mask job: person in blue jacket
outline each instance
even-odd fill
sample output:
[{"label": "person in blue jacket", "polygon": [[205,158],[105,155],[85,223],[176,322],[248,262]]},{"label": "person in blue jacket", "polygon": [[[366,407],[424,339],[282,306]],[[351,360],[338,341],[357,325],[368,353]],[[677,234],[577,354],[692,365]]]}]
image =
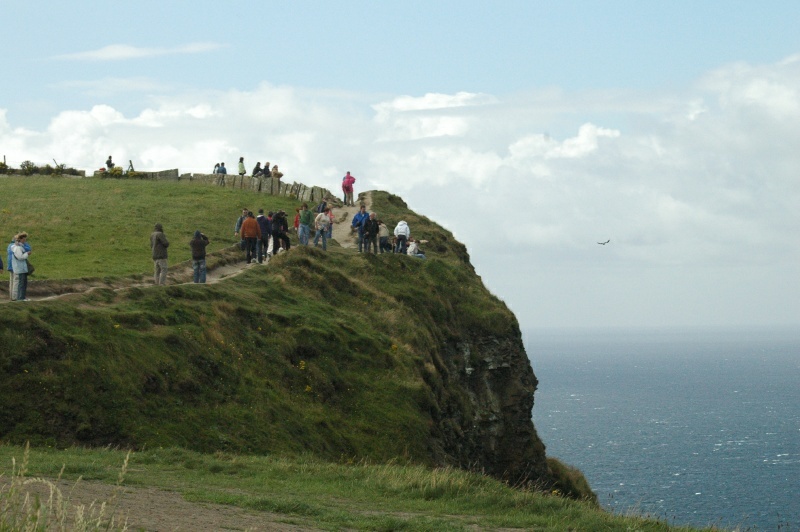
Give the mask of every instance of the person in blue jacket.
[{"label": "person in blue jacket", "polygon": [[[13,271],[13,248],[18,238],[18,234],[11,238],[11,242],[7,248],[7,269],[10,275],[9,286],[9,292],[11,301],[15,301],[17,298],[17,293],[18,289]],[[23,243],[23,247],[26,252],[32,251],[30,245],[27,240]],[[0,270],[2,270],[2,266],[0,266]]]},{"label": "person in blue jacket", "polygon": [[369,220],[369,216],[366,212],[366,207],[362,204],[360,208],[359,212],[354,215],[351,226],[353,229],[357,229],[358,233],[358,252],[361,253],[364,245],[364,227],[365,223]]},{"label": "person in blue jacket", "polygon": [[25,231],[16,235],[16,241],[11,248],[11,258],[10,265],[13,271],[12,301],[28,301],[26,296],[28,280],[28,268],[27,259],[31,251],[31,247],[27,243],[28,234]]}]

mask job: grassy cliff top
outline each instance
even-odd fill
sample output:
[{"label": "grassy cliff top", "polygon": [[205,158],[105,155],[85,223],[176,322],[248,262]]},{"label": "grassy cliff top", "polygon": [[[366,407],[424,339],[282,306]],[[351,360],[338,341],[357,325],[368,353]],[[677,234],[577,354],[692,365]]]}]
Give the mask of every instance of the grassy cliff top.
[{"label": "grassy cliff top", "polygon": [[[518,334],[515,317],[474,275],[464,247],[434,223],[409,211],[398,197],[375,192],[372,205],[390,225],[406,218],[416,234],[428,239],[429,261],[394,255],[358,255],[349,250],[298,248],[274,258],[268,266],[255,268],[219,284],[105,289],[45,302],[4,304],[0,320],[0,345],[5,346],[1,376],[7,393],[0,409],[0,439],[54,445],[180,446],[202,451],[275,452],[311,452],[330,459],[346,456],[382,459],[406,456],[427,464],[433,460],[428,436],[440,381],[438,348],[453,334],[470,333]],[[243,206],[292,212],[299,202],[246,192],[162,182],[43,179],[0,181],[0,192],[8,201],[0,226],[30,232],[37,280],[125,276],[150,271],[149,236],[154,222],[162,223],[170,240],[170,264],[189,258],[188,242],[197,227],[210,236],[212,252],[232,245],[234,221]]]}]

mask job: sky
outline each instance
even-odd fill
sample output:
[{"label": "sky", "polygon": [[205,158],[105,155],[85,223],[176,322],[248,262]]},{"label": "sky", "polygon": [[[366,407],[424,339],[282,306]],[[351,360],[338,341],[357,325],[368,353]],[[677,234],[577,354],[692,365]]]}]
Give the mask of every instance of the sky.
[{"label": "sky", "polygon": [[210,172],[216,161],[278,164],[288,180],[337,190],[346,170],[357,178],[356,191],[383,189],[402,196],[412,209],[444,225],[465,243],[482,281],[515,312],[522,328],[705,327],[800,326],[800,31],[800,2],[690,1],[437,1],[229,1],[48,2],[8,0],[3,2],[2,79],[0,94],[0,152],[13,167],[28,159],[41,164],[54,160],[83,170],[101,167],[109,154],[142,170],[177,168],[182,172]]}]

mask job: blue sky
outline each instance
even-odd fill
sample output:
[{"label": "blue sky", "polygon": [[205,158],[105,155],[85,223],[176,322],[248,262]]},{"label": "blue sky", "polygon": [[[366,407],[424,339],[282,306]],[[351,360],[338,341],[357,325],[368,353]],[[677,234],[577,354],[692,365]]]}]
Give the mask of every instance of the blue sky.
[{"label": "blue sky", "polygon": [[[13,166],[26,159],[45,162],[54,157],[80,169],[100,166],[109,152],[119,161],[133,159],[138,168],[179,167],[182,171],[205,172],[218,160],[277,161],[290,179],[334,188],[345,169],[358,176],[357,188],[383,188],[402,195],[413,207],[450,228],[466,243],[485,283],[511,306],[524,326],[800,325],[800,239],[796,238],[800,126],[800,3],[794,2],[205,2],[53,3],[4,1],[4,84],[0,97],[0,150]],[[609,247],[594,243],[611,238]]]}]

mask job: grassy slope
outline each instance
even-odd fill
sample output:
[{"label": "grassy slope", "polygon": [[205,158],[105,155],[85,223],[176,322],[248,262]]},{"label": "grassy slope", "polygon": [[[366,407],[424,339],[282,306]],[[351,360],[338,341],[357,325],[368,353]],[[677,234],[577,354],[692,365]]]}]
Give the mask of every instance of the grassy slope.
[{"label": "grassy slope", "polygon": [[[327,253],[305,247],[275,258],[267,268],[256,268],[217,286],[176,285],[165,288],[134,288],[118,292],[102,290],[64,300],[5,306],[0,322],[0,344],[6,346],[0,376],[8,392],[0,409],[0,436],[8,441],[61,445],[73,444],[176,445],[204,451],[231,450],[250,452],[311,452],[330,458],[342,455],[383,459],[404,455],[425,463],[431,459],[429,441],[433,389],[437,386],[437,346],[449,335],[465,330],[507,333],[517,328],[512,313],[486,290],[467,264],[466,250],[444,230],[406,210],[397,198],[377,193],[375,203],[391,224],[400,214],[432,240],[428,252],[440,258],[426,261],[389,255],[374,257],[334,248]],[[261,201],[267,206],[289,207],[272,197],[178,184],[117,181],[62,181],[45,179],[19,185],[19,180],[1,181],[9,205],[21,205],[25,196],[36,195],[38,213],[58,212],[59,217],[33,216],[32,226],[14,223],[31,231],[33,248],[40,251],[37,276],[55,266],[73,276],[100,276],[94,257],[110,257],[102,267],[105,275],[125,275],[151,267],[145,246],[152,220],[161,220],[175,243],[173,255],[189,254],[180,244],[200,224],[217,245],[229,245],[232,222],[240,205]],[[52,235],[72,231],[98,234],[85,257],[62,251],[83,244]],[[185,221],[202,210],[205,223]],[[132,210],[139,213],[136,221],[122,214]],[[17,209],[3,215],[18,221]],[[81,220],[65,227],[62,220]]]},{"label": "grassy slope", "polygon": [[[407,210],[399,197],[376,192],[373,206],[390,225],[406,218],[416,236],[430,240],[425,250],[431,260],[421,261],[410,257],[358,255],[337,247],[326,253],[305,247],[277,257],[266,267],[255,268],[217,285],[183,285],[96,292],[55,301],[3,305],[0,315],[0,384],[5,398],[0,406],[0,440],[46,446],[115,444],[135,448],[182,447],[201,452],[276,453],[285,457],[311,454],[327,460],[355,459],[388,460],[399,457],[423,464],[431,464],[430,434],[437,387],[438,347],[452,335],[464,333],[517,334],[517,321],[504,304],[487,291],[469,264],[466,249],[436,224]],[[150,271],[148,239],[154,221],[162,222],[172,242],[171,262],[189,259],[188,240],[196,227],[208,233],[216,250],[233,244],[232,225],[241,206],[292,209],[297,203],[246,192],[162,182],[28,180],[0,180],[0,195],[5,201],[0,218],[0,232],[30,231],[38,278],[123,276]]]},{"label": "grassy slope", "polygon": [[[179,491],[189,500],[233,505],[253,510],[284,514],[286,523],[318,529],[341,530],[426,530],[435,531],[489,529],[559,530],[689,530],[669,528],[665,523],[631,516],[623,517],[599,511],[589,504],[547,494],[512,489],[491,478],[452,469],[430,469],[410,464],[335,463],[310,457],[248,456],[224,453],[204,454],[174,448],[149,450],[131,455],[125,486],[147,486]],[[67,450],[39,449],[31,453],[28,476],[41,475],[55,477],[64,465],[64,478],[102,481],[111,484],[116,482],[126,453],[113,450],[89,450],[72,448]],[[23,449],[4,445],[0,450],[0,472],[9,473],[12,456],[21,462]]]}]

